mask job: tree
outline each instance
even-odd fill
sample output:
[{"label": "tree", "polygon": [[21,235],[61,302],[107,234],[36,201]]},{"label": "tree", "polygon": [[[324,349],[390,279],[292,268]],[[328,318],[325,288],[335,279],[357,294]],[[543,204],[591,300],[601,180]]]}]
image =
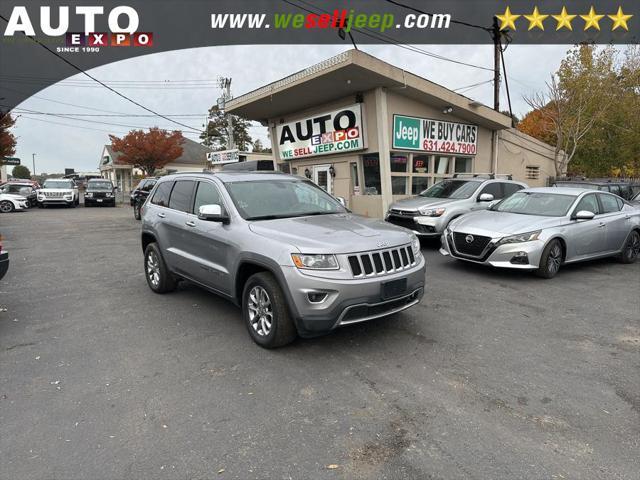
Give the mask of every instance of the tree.
[{"label": "tree", "polygon": [[[199,137],[203,140],[202,144],[215,150],[224,150],[229,149],[228,120],[229,115],[218,109],[216,105],[209,110],[209,120],[206,129]],[[248,151],[249,147],[253,142],[248,130],[251,125],[251,122],[241,117],[231,115],[233,123],[233,132],[235,147],[242,151]]]},{"label": "tree", "polygon": [[9,112],[4,112],[0,111],[0,165],[2,157],[10,157],[15,154],[16,138],[9,130],[15,125],[15,121]]},{"label": "tree", "polygon": [[272,153],[272,152],[271,148],[268,148],[264,147],[260,139],[256,139],[253,143],[253,145],[252,152],[261,153]]},{"label": "tree", "polygon": [[18,165],[13,168],[12,172],[12,176],[15,178],[24,179],[30,179],[31,177],[31,173],[28,167],[22,165]]},{"label": "tree", "polygon": [[169,132],[154,126],[146,133],[142,130],[132,130],[122,138],[110,135],[113,150],[119,154],[119,161],[131,165],[142,170],[148,176],[152,175],[167,164],[181,156],[183,152],[181,145],[186,140],[180,131]]}]

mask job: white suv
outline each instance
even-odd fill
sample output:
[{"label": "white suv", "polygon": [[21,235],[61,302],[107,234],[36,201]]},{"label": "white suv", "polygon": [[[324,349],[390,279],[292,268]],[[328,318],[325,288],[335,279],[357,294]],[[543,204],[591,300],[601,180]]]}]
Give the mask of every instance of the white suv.
[{"label": "white suv", "polygon": [[39,207],[43,208],[49,205],[65,205],[71,207],[75,207],[79,205],[79,191],[77,186],[73,180],[64,178],[51,178],[45,180],[42,188],[37,191],[37,202]]}]

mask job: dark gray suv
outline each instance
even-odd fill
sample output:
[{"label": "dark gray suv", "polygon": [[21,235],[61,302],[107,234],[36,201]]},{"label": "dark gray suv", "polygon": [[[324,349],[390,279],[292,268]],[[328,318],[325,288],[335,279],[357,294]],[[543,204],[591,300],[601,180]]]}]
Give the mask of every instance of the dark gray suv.
[{"label": "dark gray suv", "polygon": [[145,273],[149,287],[156,293],[172,291],[179,279],[187,279],[240,305],[247,328],[254,341],[264,347],[276,347],[291,342],[296,336],[312,336],[328,332],[337,327],[381,317],[401,311],[419,303],[423,295],[425,278],[425,263],[418,238],[409,231],[381,221],[352,214],[334,198],[306,179],[278,173],[230,172],[226,173],[195,173],[170,175],[159,180],[142,208],[142,243]]}]

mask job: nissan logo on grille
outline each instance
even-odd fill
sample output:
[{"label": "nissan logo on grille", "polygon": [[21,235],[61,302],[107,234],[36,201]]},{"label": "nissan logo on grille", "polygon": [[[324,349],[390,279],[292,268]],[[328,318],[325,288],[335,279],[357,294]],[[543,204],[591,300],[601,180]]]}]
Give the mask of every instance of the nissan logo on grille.
[{"label": "nissan logo on grille", "polygon": [[474,239],[473,235],[467,235],[465,238],[466,243],[470,244],[473,243]]}]

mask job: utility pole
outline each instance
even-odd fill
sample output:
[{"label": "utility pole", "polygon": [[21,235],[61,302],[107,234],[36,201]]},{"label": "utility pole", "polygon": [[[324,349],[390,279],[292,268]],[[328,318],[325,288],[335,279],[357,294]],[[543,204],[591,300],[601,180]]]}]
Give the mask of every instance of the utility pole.
[{"label": "utility pole", "polygon": [[[219,78],[219,84],[223,91],[223,99],[222,104],[225,105],[227,101],[231,99],[231,86],[232,78]],[[235,149],[235,143],[233,129],[233,117],[229,114],[227,117],[228,143],[228,149]],[[224,105],[223,108],[224,111]]]},{"label": "utility pole", "polygon": [[32,160],[33,172],[32,174],[35,178],[36,174],[35,159],[36,154],[34,153],[32,153]]},{"label": "utility pole", "polygon": [[500,32],[498,24],[498,20],[494,15],[493,20],[493,35],[492,33],[494,44],[494,111],[500,111],[500,101],[499,97],[500,93],[500,71],[501,49],[501,45]]}]

